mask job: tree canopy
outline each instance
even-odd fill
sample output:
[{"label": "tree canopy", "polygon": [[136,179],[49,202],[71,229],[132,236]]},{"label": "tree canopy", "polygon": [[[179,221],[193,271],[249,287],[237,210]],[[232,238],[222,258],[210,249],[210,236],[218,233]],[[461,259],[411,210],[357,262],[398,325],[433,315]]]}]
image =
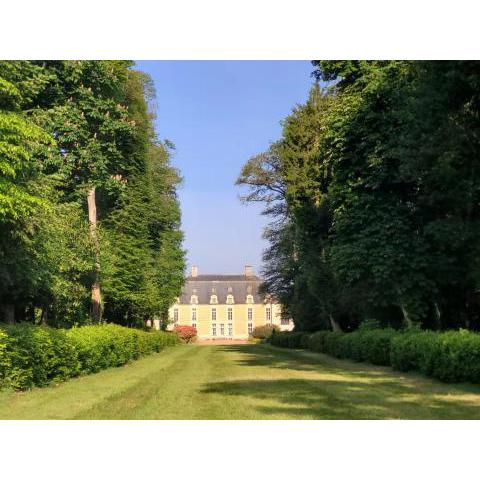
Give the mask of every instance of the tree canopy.
[{"label": "tree canopy", "polygon": [[[282,184],[283,217],[271,211],[277,229],[269,228],[266,233],[271,245],[265,253],[266,289],[278,296],[300,329],[311,330],[327,327],[353,329],[363,320],[374,318],[383,323],[395,326],[419,324],[429,328],[442,329],[456,327],[480,329],[479,277],[480,127],[480,63],[473,61],[314,61],[314,73],[318,81],[305,104],[298,106],[284,122],[282,138],[274,145],[276,159],[274,172],[265,165],[253,176],[240,175],[239,182],[255,191],[259,182],[268,190],[272,182]],[[244,169],[251,168],[256,161],[251,158]]]},{"label": "tree canopy", "polygon": [[132,325],[142,325],[147,320],[164,317],[169,305],[179,293],[183,280],[184,254],[181,248],[180,211],[175,189],[182,179],[170,163],[170,142],[159,141],[153,128],[154,115],[149,106],[154,98],[153,82],[146,74],[134,70],[132,61],[19,61],[0,63],[0,228],[0,300],[4,321],[27,320],[65,326],[106,320]]}]

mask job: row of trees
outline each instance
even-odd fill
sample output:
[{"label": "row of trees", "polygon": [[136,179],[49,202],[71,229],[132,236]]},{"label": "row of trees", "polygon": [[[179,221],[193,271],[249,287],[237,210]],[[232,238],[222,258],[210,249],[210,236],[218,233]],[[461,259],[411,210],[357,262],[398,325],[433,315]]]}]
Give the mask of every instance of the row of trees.
[{"label": "row of trees", "polygon": [[180,211],[175,191],[181,179],[170,163],[172,144],[157,140],[151,106],[155,96],[152,81],[146,74],[134,70],[132,61],[2,61],[0,66],[0,319],[11,322],[25,320],[63,326],[108,320],[128,325],[139,325],[150,319],[164,315],[173,299],[178,295],[183,281],[184,253],[181,248]]},{"label": "row of trees", "polygon": [[480,61],[314,61],[314,73],[317,80],[306,103],[296,107],[284,122],[282,138],[266,152],[251,158],[244,166],[237,182],[250,188],[244,200],[265,202],[265,214],[273,218],[265,233],[270,245],[264,254],[265,290],[281,299],[287,315],[293,316],[298,329],[310,331],[325,328],[352,330],[367,318],[396,327],[416,324],[435,329],[458,328],[480,329]]}]

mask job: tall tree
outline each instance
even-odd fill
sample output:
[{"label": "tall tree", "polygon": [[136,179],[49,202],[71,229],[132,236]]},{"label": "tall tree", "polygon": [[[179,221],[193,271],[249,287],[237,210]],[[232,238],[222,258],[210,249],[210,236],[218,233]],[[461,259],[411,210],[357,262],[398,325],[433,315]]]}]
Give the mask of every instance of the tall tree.
[{"label": "tall tree", "polygon": [[[363,319],[374,318],[385,324],[411,326],[417,322],[428,328],[464,327],[480,329],[479,264],[480,255],[479,218],[480,190],[478,157],[480,148],[480,62],[342,61],[314,62],[316,78],[329,84],[325,91],[315,87],[305,105],[297,106],[285,121],[282,137],[275,145],[275,167],[249,160],[238,181],[250,187],[250,198],[257,201],[258,184],[268,191],[272,182],[282,185],[282,214],[273,214],[275,227],[266,231],[271,245],[265,255],[266,287],[285,294],[279,297],[294,319],[298,328],[309,330],[326,327],[352,329]],[[269,202],[268,194],[258,199]]]},{"label": "tall tree", "polygon": [[91,289],[91,311],[92,319],[97,322],[101,320],[101,306],[99,249],[100,245],[97,230],[97,194],[99,188],[102,194],[115,197],[122,188],[122,181],[135,166],[130,155],[134,153],[135,139],[135,127],[129,117],[126,105],[126,86],[130,62],[116,61],[65,61],[63,62],[48,62],[43,66],[56,78],[51,84],[45,99],[50,104],[44,118],[45,124],[55,137],[60,148],[61,158],[59,162],[62,174],[67,178],[66,192],[75,197],[84,197],[87,204],[91,239],[95,247],[96,267]]},{"label": "tall tree", "polygon": [[0,223],[1,227],[0,248],[0,302],[3,319],[13,323],[15,314],[15,302],[18,297],[31,292],[33,288],[31,277],[36,270],[33,262],[24,262],[29,241],[32,237],[28,233],[29,217],[41,214],[49,207],[49,198],[33,186],[41,180],[42,166],[35,156],[40,154],[53,143],[53,139],[30,119],[27,113],[31,98],[41,90],[46,78],[39,68],[24,62],[0,62]]},{"label": "tall tree", "polygon": [[[24,320],[66,326],[101,320],[103,297],[107,300],[107,320],[139,326],[146,320],[161,317],[179,292],[183,281],[184,253],[181,248],[180,213],[176,192],[180,177],[170,163],[169,142],[159,142],[153,129],[154,116],[149,106],[154,100],[153,81],[146,75],[131,69],[132,63],[123,61],[44,61],[26,62],[0,62],[0,168],[2,175],[0,182],[0,306],[6,321]],[[100,295],[100,282],[107,284],[106,295]],[[90,319],[85,318],[90,305]]]}]

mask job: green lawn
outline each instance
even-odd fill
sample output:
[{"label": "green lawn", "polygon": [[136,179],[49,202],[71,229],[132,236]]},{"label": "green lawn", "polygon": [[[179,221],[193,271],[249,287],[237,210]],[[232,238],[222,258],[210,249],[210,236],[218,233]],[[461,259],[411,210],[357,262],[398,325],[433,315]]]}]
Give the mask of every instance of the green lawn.
[{"label": "green lawn", "polygon": [[24,392],[0,392],[0,418],[5,419],[389,419],[393,418],[414,419],[469,419],[480,418],[480,386],[464,385],[449,385],[417,375],[394,372],[390,369],[338,360],[323,355],[309,352],[278,349],[263,345],[242,345],[214,346],[187,345],[168,349],[159,354],[144,358],[124,367],[110,369],[97,374],[75,379],[56,386]]}]

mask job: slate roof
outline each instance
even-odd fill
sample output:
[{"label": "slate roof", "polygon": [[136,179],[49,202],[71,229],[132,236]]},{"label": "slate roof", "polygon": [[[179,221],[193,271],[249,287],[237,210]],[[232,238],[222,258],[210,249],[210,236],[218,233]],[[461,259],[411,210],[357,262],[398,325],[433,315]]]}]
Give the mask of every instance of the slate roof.
[{"label": "slate roof", "polygon": [[[210,296],[216,293],[219,304],[225,304],[228,294],[234,295],[234,303],[246,303],[246,298],[250,293],[254,298],[254,303],[263,303],[263,298],[258,292],[258,287],[262,284],[262,280],[256,276],[203,274],[195,277],[188,276],[179,300],[179,304],[190,304],[191,295],[198,295],[198,304],[210,304]],[[214,293],[211,289],[215,289]]]}]

